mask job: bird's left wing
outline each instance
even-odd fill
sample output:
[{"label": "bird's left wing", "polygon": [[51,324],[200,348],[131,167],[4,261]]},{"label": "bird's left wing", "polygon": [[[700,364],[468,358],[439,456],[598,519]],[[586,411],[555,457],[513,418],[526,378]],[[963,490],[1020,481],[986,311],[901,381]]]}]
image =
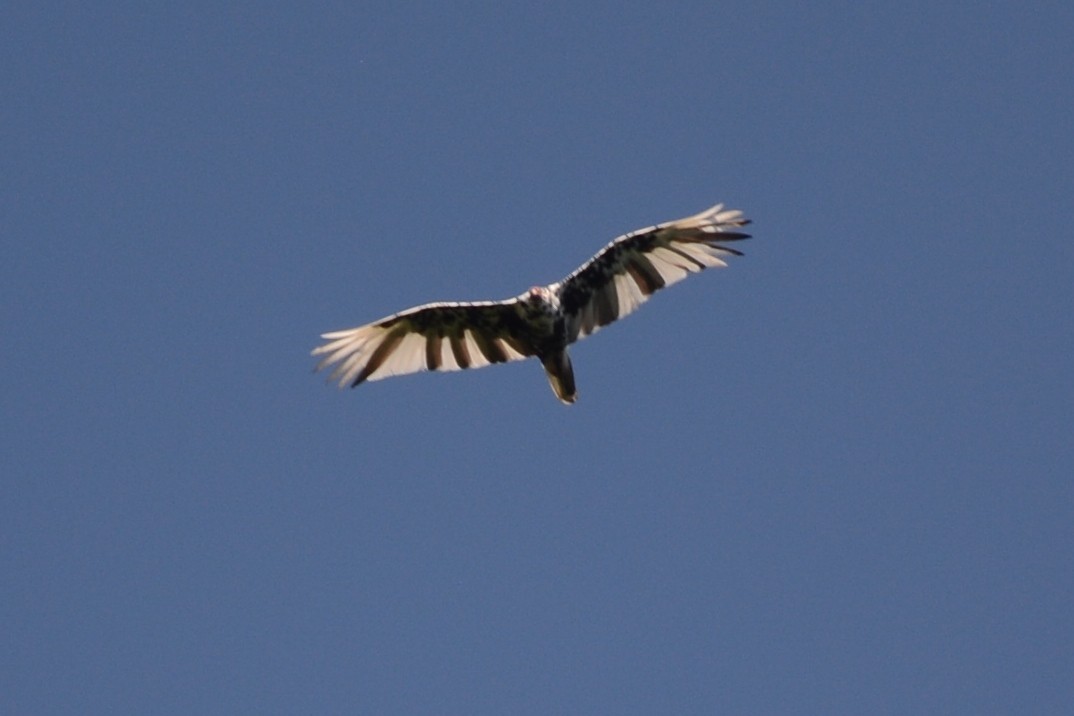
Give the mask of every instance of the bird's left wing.
[{"label": "bird's left wing", "polygon": [[615,239],[591,259],[558,284],[551,287],[558,292],[561,309],[565,315],[568,342],[573,342],[632,312],[658,290],[706,268],[727,266],[721,257],[742,253],[721,244],[746,238],[750,235],[732,230],[749,223],[738,210],[724,210],[721,203],[697,215],[639,230]]},{"label": "bird's left wing", "polygon": [[495,363],[523,359],[534,354],[518,311],[519,299],[509,299],[501,302],[433,303],[415,307],[360,327],[321,335],[327,341],[311,353],[323,357],[316,370],[336,365],[328,380],[338,380],[340,387],[355,386],[363,382],[427,370],[458,370],[481,367]]}]

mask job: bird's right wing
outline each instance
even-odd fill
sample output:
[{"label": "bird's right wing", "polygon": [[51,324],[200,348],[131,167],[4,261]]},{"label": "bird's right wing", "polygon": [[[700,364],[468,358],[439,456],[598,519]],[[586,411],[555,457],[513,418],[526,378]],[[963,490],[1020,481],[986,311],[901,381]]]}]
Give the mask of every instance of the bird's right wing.
[{"label": "bird's right wing", "polygon": [[749,223],[739,210],[726,210],[719,204],[696,215],[632,232],[614,240],[555,287],[565,316],[568,340],[573,342],[632,312],[658,290],[706,268],[727,266],[722,258],[742,253],[722,244],[748,238],[748,234],[734,230]]},{"label": "bird's right wing", "polygon": [[425,304],[356,328],[323,334],[326,342],[311,353],[315,356],[324,356],[316,370],[335,365],[328,381],[338,381],[340,387],[355,386],[363,382],[427,370],[459,370],[526,358],[534,354],[534,347],[526,340],[517,298],[496,302],[450,303],[446,302]]}]

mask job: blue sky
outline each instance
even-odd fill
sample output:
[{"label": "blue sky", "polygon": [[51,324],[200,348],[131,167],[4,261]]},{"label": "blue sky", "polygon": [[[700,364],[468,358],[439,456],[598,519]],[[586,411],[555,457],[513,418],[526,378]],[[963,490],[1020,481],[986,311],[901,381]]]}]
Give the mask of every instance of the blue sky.
[{"label": "blue sky", "polygon": [[[1061,713],[1074,700],[1072,379],[1074,15],[1069,3],[531,3],[370,3],[277,4],[14,3],[0,19],[3,368],[0,696],[8,713],[826,713]],[[569,409],[555,401],[536,362],[388,380],[341,393],[310,373],[318,336],[431,300],[499,299],[563,277],[615,235],[701,210],[721,200],[755,219],[745,257],[663,292],[637,313],[572,349],[581,399]]]}]

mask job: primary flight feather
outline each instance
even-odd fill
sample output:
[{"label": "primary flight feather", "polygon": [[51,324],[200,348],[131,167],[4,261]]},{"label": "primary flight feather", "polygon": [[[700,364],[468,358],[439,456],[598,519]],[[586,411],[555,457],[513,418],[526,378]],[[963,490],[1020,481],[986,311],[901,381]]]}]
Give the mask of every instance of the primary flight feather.
[{"label": "primary flight feather", "polygon": [[722,203],[693,216],[635,231],[617,238],[563,280],[502,301],[432,303],[414,307],[363,326],[321,335],[327,341],[311,353],[323,357],[316,370],[334,366],[329,378],[351,388],[368,381],[426,370],[460,370],[536,356],[542,363],[555,395],[564,403],[574,403],[577,393],[567,346],[635,310],[655,292],[705,268],[726,266],[723,257],[742,253],[722,244],[750,237],[733,229],[750,223],[739,210],[725,210]]}]

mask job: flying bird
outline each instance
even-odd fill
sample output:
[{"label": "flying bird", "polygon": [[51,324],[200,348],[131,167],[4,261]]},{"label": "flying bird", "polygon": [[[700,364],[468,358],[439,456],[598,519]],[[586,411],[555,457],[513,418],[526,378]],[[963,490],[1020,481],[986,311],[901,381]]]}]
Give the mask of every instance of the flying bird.
[{"label": "flying bird", "polygon": [[693,216],[649,227],[618,237],[566,278],[546,286],[535,286],[518,296],[500,301],[426,303],[359,327],[322,334],[326,342],[311,352],[323,358],[315,370],[335,366],[328,379],[353,388],[364,382],[427,370],[453,371],[534,357],[540,359],[556,397],[568,405],[578,398],[567,346],[632,312],[658,290],[706,268],[726,266],[723,257],[743,254],[723,243],[747,239],[750,235],[733,230],[749,223],[739,210],[726,210],[721,203]]}]

